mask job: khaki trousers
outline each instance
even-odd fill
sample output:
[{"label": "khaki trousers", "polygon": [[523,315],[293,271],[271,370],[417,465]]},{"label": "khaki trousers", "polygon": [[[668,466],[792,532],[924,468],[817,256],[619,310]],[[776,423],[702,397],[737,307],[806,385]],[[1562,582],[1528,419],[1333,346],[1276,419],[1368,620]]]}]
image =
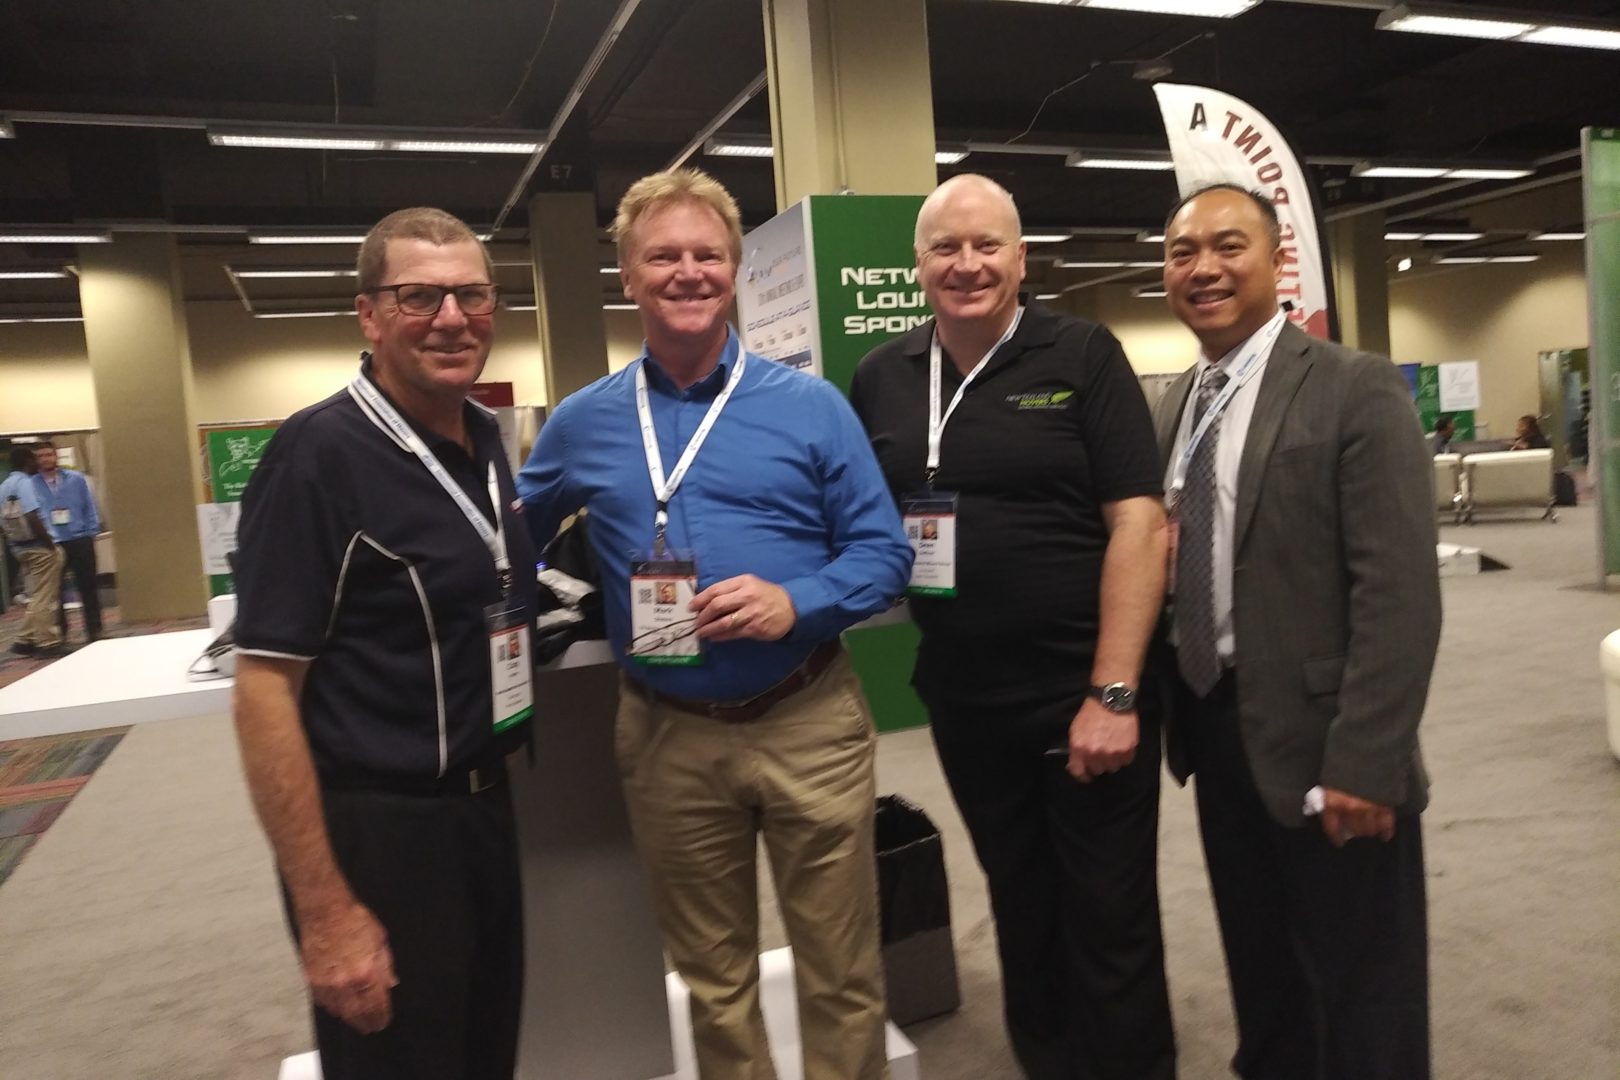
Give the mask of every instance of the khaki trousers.
[{"label": "khaki trousers", "polygon": [[63,640],[56,620],[60,605],[60,589],[64,558],[60,549],[53,545],[49,547],[32,546],[12,549],[24,571],[29,599],[18,641],[41,648],[55,647]]},{"label": "khaki trousers", "polygon": [[728,724],[648,700],[633,685],[623,687],[617,719],[616,746],[633,833],[649,877],[666,948],[689,989],[697,1066],[702,1080],[775,1080],[758,994],[759,915],[756,838],[763,837],[794,962],[805,1080],[886,1080],[885,1021],[873,831],[875,733],[863,694],[847,656],[841,654],[813,683],[751,723]]}]

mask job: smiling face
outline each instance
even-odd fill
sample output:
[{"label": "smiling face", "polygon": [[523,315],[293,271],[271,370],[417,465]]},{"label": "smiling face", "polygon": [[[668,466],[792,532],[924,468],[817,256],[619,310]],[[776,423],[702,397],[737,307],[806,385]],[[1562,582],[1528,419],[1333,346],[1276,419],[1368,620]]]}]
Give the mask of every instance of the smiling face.
[{"label": "smiling face", "polygon": [[625,297],[637,304],[645,335],[653,355],[670,360],[699,355],[706,356],[726,339],[726,322],[734,297],[737,268],[727,227],[719,214],[704,202],[680,198],[644,212],[631,227],[620,268]]},{"label": "smiling face", "polygon": [[1270,223],[1260,207],[1240,191],[1214,190],[1193,198],[1176,213],[1166,230],[1164,282],[1171,311],[1198,336],[1206,356],[1215,361],[1239,345],[1273,317],[1278,309],[1276,286],[1282,267],[1282,252],[1273,239]]},{"label": "smiling face", "polygon": [[[463,313],[453,293],[448,293],[434,316],[411,316],[400,310],[393,292],[359,295],[357,308],[363,332],[371,344],[377,378],[387,391],[409,409],[414,403],[459,404],[477,380],[487,360],[493,340],[493,313],[473,317]],[[420,283],[450,286],[488,282],[483,252],[475,240],[439,245],[424,240],[396,239],[388,240],[382,284]]]},{"label": "smiling face", "polygon": [[999,332],[1010,322],[1017,308],[1019,288],[1025,276],[1025,253],[1015,209],[1003,193],[976,177],[960,177],[937,190],[925,203],[919,215],[916,239],[919,282],[941,325],[982,323]]}]

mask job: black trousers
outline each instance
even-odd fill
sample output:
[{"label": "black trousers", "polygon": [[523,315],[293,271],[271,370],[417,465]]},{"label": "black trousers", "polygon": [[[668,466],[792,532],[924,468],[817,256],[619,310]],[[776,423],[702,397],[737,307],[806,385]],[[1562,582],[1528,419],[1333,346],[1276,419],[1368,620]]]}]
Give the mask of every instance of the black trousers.
[{"label": "black trousers", "polygon": [[392,1022],[381,1032],[365,1035],[319,1007],[313,1009],[315,1035],[325,1080],[511,1080],[515,1067],[524,967],[522,907],[511,800],[505,782],[476,794],[417,796],[361,790],[322,790],[326,821],[336,859],[359,900],[374,912],[387,933],[399,984],[392,992]]},{"label": "black trousers", "polygon": [[933,736],[943,769],[987,879],[1002,969],[1006,1028],[1024,1074],[1036,1080],[1164,1080],[1175,1076],[1175,1048],[1165,976],[1157,886],[1157,838],[1160,773],[1159,729],[1152,713],[1143,713],[1139,753],[1127,768],[1082,785],[1065,772],[1068,726],[1084,698],[1079,697],[1020,710],[930,708]]},{"label": "black trousers", "polygon": [[[97,563],[93,536],[63,541],[60,545],[65,557],[62,582],[64,593],[68,576],[71,574],[82,603],[82,610],[87,637],[93,639],[100,636],[102,629],[102,617],[99,593]],[[59,621],[65,641],[67,633],[66,606],[59,608]]]},{"label": "black trousers", "polygon": [[1287,827],[1272,818],[1259,799],[1241,740],[1234,680],[1229,676],[1202,702],[1181,686],[1178,716],[1195,776],[1201,834],[1231,983],[1240,1043],[1231,1066],[1244,1080],[1427,1080],[1431,1075],[1428,1000],[1426,904],[1420,817],[1398,817],[1393,840],[1358,839],[1334,848],[1314,821],[1303,827]]}]

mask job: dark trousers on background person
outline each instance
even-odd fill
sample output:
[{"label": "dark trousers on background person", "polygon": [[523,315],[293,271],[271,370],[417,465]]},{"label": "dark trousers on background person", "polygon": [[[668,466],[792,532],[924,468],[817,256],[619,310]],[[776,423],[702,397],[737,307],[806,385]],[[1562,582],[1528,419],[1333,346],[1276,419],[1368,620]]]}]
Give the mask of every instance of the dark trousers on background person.
[{"label": "dark trousers on background person", "polygon": [[[83,537],[62,541],[59,545],[65,557],[62,584],[65,588],[67,577],[71,574],[82,604],[82,612],[87,641],[93,641],[102,634],[102,616],[99,593],[97,564],[94,537]],[[67,638],[67,622],[65,601],[59,613],[58,619],[64,642]]]},{"label": "dark trousers on background person", "polygon": [[504,780],[476,794],[426,796],[322,786],[325,819],[336,859],[358,899],[373,912],[387,933],[398,984],[392,991],[392,1021],[381,1033],[363,1034],[318,1006],[312,1009],[324,1080],[510,1080],[514,1073],[524,970],[523,915],[511,796]]},{"label": "dark trousers on background person", "polygon": [[1270,816],[1258,796],[1241,739],[1234,677],[1228,672],[1209,697],[1199,702],[1185,686],[1179,686],[1178,723],[1194,773],[1201,834],[1231,982],[1239,1042],[1232,1069],[1246,1080],[1426,1080],[1431,1075],[1428,1001],[1426,903],[1420,817],[1398,817],[1393,840],[1357,839],[1336,849],[1314,821],[1303,827],[1284,826]]},{"label": "dark trousers on background person", "polygon": [[1013,1049],[1025,1074],[1033,1080],[1166,1080],[1175,1076],[1175,1051],[1164,966],[1157,884],[1157,842],[1160,777],[1159,729],[1151,709],[1143,714],[1139,752],[1128,767],[1082,785],[1066,772],[1068,726],[1084,699],[1076,698],[1023,708],[942,708],[930,701],[931,728],[941,765],[986,876],[1001,960],[1006,1024]]}]

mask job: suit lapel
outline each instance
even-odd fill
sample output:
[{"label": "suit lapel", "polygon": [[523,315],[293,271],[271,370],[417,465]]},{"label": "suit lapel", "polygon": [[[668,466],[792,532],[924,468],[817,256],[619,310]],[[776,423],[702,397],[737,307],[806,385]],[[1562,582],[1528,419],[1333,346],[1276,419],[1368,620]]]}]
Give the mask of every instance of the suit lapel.
[{"label": "suit lapel", "polygon": [[1184,372],[1170,385],[1155,411],[1155,427],[1161,460],[1168,466],[1173,452],[1182,414],[1186,406],[1197,369],[1196,365]]},{"label": "suit lapel", "polygon": [[1311,366],[1310,338],[1290,323],[1285,323],[1266,366],[1247,433],[1239,467],[1233,536],[1233,551],[1240,551],[1256,510],[1263,474],[1291,402]]}]

